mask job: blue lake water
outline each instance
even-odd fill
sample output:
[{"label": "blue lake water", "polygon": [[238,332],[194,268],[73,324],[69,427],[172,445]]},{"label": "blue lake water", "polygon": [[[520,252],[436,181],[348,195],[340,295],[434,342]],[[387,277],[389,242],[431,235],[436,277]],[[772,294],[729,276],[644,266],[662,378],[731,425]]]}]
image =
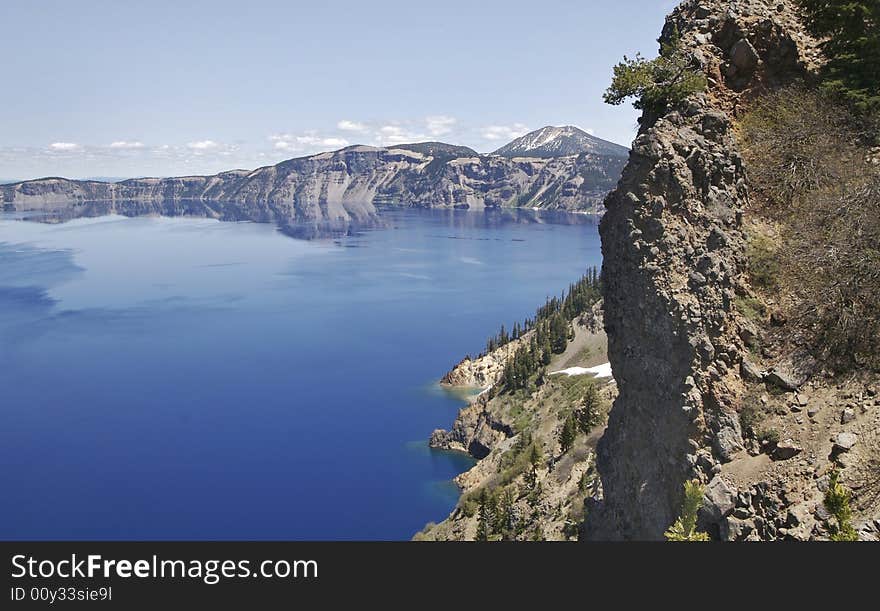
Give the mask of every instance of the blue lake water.
[{"label": "blue lake water", "polygon": [[430,451],[424,442],[434,428],[450,426],[462,401],[438,388],[434,382],[465,354],[480,352],[488,335],[532,313],[548,294],[556,294],[601,258],[596,225],[579,218],[576,224],[522,222],[522,218],[470,212],[384,211],[386,227],[335,240],[301,241],[283,235],[270,225],[191,219],[101,217],[48,225],[0,216],[0,491],[0,539],[408,539],[427,522],[443,520],[458,497],[450,479],[470,465],[467,457]]}]

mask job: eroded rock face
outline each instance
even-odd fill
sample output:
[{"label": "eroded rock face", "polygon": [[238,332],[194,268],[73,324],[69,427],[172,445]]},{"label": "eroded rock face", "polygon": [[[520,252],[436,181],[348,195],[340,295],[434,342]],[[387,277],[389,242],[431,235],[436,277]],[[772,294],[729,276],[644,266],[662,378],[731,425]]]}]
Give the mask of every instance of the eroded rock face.
[{"label": "eroded rock face", "polygon": [[[598,449],[598,465],[605,496],[589,508],[584,532],[591,539],[659,539],[680,512],[684,480],[711,481],[716,464],[728,462],[743,447],[735,408],[743,370],[751,374],[750,364],[742,365],[748,326],[735,309],[736,294],[745,294],[743,208],[748,198],[746,178],[731,121],[742,93],[802,72],[809,61],[791,1],[684,1],[668,19],[663,38],[668,40],[677,29],[684,47],[692,52],[694,65],[703,67],[710,80],[709,90],[658,117],[645,117],[618,188],[606,200],[606,214],[600,226],[604,259],[602,274],[609,355],[620,391]],[[726,512],[709,512],[717,529]],[[724,525],[737,538],[748,529]]]},{"label": "eroded rock face", "polygon": [[512,437],[515,433],[513,422],[506,422],[496,414],[487,408],[488,401],[481,397],[460,411],[451,430],[447,431],[439,429],[434,431],[429,442],[430,448],[464,452],[479,460],[485,457],[502,440]]},{"label": "eroded rock face", "polygon": [[501,376],[508,361],[523,344],[531,340],[532,332],[528,332],[521,338],[510,342],[492,352],[476,358],[468,357],[464,359],[444,376],[440,383],[450,386],[459,387],[488,388],[497,383]]}]

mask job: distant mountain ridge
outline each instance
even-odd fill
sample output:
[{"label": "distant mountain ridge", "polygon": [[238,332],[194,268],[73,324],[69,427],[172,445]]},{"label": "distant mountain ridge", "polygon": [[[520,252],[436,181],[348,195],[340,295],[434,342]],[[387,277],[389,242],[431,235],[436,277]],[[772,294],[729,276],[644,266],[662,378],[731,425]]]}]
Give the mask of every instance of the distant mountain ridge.
[{"label": "distant mountain ridge", "polygon": [[377,218],[376,204],[429,208],[443,207],[467,209],[516,208],[601,212],[604,196],[616,185],[625,162],[624,157],[596,152],[600,147],[566,156],[555,155],[539,156],[543,149],[535,148],[533,156],[482,155],[470,148],[437,142],[424,142],[383,148],[357,145],[334,151],[293,159],[254,170],[232,170],[209,176],[129,179],[114,183],[53,177],[0,185],[0,203],[5,212],[37,211],[61,216],[115,213],[133,216],[146,214],[207,216],[214,218],[278,223],[283,228],[305,223],[343,227],[350,223],[365,224]]},{"label": "distant mountain ridge", "polygon": [[510,158],[519,157],[564,157],[585,153],[615,157],[627,158],[630,150],[620,145],[596,137],[574,126],[546,126],[516,139],[492,153],[496,155]]}]

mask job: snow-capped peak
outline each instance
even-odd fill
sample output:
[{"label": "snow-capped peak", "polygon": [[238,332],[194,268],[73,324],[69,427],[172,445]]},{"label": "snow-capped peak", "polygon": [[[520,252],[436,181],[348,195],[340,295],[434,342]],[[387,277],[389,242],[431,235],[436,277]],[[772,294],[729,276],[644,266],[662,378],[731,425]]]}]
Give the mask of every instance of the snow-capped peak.
[{"label": "snow-capped peak", "polygon": [[493,154],[508,157],[560,157],[576,155],[583,153],[621,157],[626,157],[629,152],[627,148],[598,138],[574,126],[548,126],[527,134],[496,150]]}]

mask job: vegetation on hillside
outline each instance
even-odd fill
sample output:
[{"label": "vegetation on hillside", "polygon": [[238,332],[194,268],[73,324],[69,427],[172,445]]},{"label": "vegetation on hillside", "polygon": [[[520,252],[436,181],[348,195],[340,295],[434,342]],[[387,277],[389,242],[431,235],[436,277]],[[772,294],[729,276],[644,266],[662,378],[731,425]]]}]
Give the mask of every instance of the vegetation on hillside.
[{"label": "vegetation on hillside", "polygon": [[597,267],[592,267],[577,281],[569,286],[567,290],[559,297],[548,298],[544,304],[538,308],[534,317],[528,319],[522,323],[516,323],[509,332],[503,324],[499,332],[487,340],[486,350],[479,356],[484,356],[523,336],[528,332],[537,327],[539,323],[549,320],[554,314],[559,313],[569,320],[585,312],[601,298],[599,273]]},{"label": "vegetation on hillside", "polygon": [[740,123],[756,212],[774,228],[770,233],[755,227],[747,254],[753,286],[782,302],[789,320],[809,334],[817,353],[840,371],[868,365],[880,365],[880,174],[865,144],[865,124],[834,97],[820,91],[803,88],[789,88],[766,95],[756,102]]},{"label": "vegetation on hillside", "polygon": [[620,105],[630,98],[634,98],[633,106],[638,109],[642,109],[651,114],[660,114],[668,108],[680,103],[693,94],[705,90],[708,81],[701,71],[694,69],[691,57],[682,49],[677,33],[669,43],[661,43],[660,55],[652,60],[647,60],[638,54],[633,58],[626,57],[613,68],[613,78],[610,86],[604,94],[604,101],[611,105]]},{"label": "vegetation on hillside", "polygon": [[585,313],[601,299],[599,271],[592,268],[559,297],[548,298],[544,305],[538,308],[534,317],[514,326],[510,333],[503,325],[500,332],[488,340],[486,354],[521,338],[531,332],[529,340],[519,347],[506,364],[499,383],[491,391],[493,395],[508,391],[527,390],[535,384],[541,370],[551,363],[552,355],[564,353],[572,333],[570,321]]},{"label": "vegetation on hillside", "polygon": [[[602,382],[586,376],[560,376],[549,379],[531,394],[518,393],[494,399],[503,403],[498,408],[521,413],[522,417],[516,427],[517,433],[511,445],[501,451],[493,465],[492,474],[461,497],[452,519],[468,519],[472,525],[468,536],[485,541],[542,539],[549,535],[548,529],[552,523],[564,523],[563,538],[574,539],[583,520],[584,501],[593,491],[597,477],[587,436],[603,423],[610,406],[600,393]],[[418,535],[420,539],[444,537],[434,524]],[[559,488],[575,484],[562,495]],[[553,538],[558,537],[559,531],[553,528]]]}]

